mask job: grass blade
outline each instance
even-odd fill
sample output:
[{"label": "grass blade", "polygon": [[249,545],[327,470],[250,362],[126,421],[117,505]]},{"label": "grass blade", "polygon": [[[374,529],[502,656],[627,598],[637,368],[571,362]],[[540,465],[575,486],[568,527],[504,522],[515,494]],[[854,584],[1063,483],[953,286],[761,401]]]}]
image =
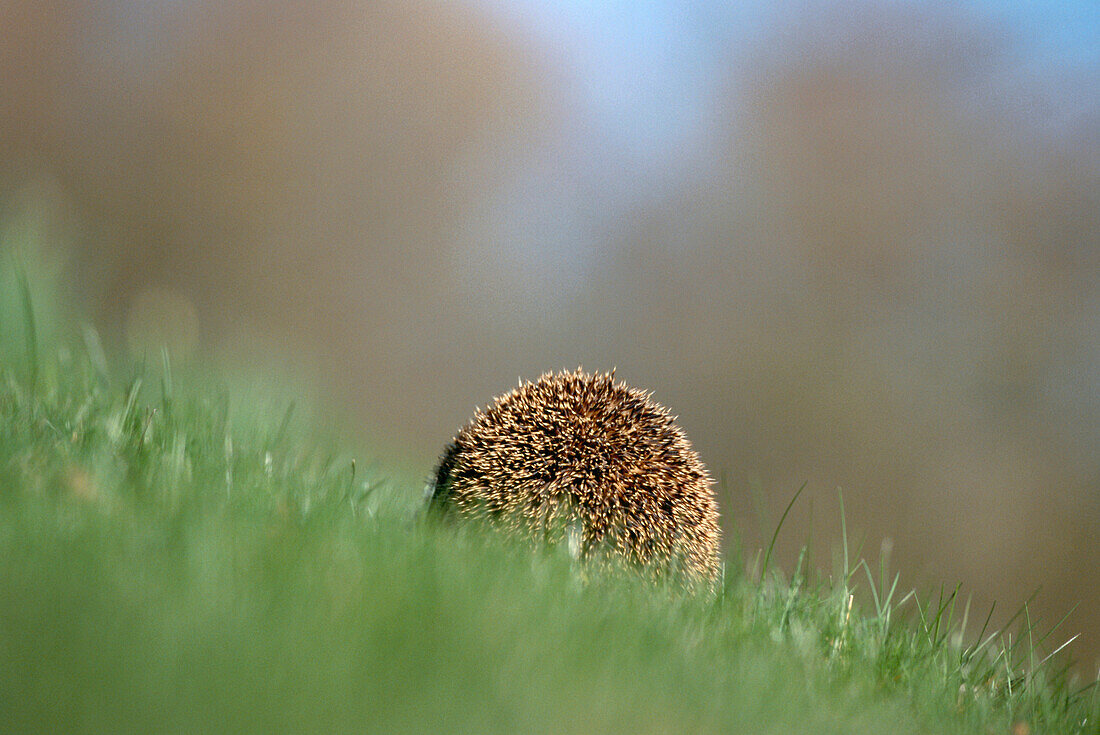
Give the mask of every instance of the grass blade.
[{"label": "grass blade", "polygon": [[766,576],[769,566],[771,557],[779,534],[790,511],[795,503],[806,487],[807,483],[803,482],[786,507],[776,527],[764,557],[763,567],[761,573],[761,579]]},{"label": "grass blade", "polygon": [[29,392],[34,393],[37,385],[39,364],[38,350],[37,329],[31,290],[25,264],[20,257],[17,263],[17,278],[23,310],[25,350],[25,355],[27,362],[27,379]]}]

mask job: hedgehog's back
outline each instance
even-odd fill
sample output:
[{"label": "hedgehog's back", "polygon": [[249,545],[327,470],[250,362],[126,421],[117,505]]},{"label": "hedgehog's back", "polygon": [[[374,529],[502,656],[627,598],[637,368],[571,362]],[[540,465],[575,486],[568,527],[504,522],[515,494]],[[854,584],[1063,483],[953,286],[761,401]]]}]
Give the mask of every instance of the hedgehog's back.
[{"label": "hedgehog's back", "polygon": [[586,556],[598,549],[608,549],[634,563],[653,568],[659,574],[680,566],[697,578],[713,579],[717,573],[719,534],[716,503],[706,469],[666,409],[652,401],[649,394],[614,381],[612,374],[588,374],[579,371],[543,375],[496,399],[491,407],[478,411],[447,448],[436,471],[432,489],[432,504],[460,516],[487,518],[525,536],[554,541],[571,528],[580,532],[579,551]]}]

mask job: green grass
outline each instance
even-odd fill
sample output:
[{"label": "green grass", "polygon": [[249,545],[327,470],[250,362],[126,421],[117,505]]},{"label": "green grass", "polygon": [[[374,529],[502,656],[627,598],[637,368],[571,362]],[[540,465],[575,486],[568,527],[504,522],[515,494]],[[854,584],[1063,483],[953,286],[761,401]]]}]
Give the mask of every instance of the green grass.
[{"label": "green grass", "polygon": [[422,522],[411,514],[421,487],[383,482],[330,437],[294,417],[288,406],[211,386],[210,377],[174,377],[167,357],[112,371],[92,331],[71,340],[40,340],[26,307],[34,308],[25,277],[1,295],[0,359],[0,728],[7,732],[264,732],[681,733],[1008,733],[1025,722],[1033,733],[1100,733],[1098,689],[1067,674],[1062,656],[1044,657],[1064,630],[1044,639],[1023,607],[1010,630],[992,631],[950,591],[919,599],[898,589],[896,577],[851,558],[843,538],[844,559],[830,580],[803,570],[749,575],[732,559],[718,594],[691,597],[628,577],[582,579],[563,552],[524,550],[490,534]]}]

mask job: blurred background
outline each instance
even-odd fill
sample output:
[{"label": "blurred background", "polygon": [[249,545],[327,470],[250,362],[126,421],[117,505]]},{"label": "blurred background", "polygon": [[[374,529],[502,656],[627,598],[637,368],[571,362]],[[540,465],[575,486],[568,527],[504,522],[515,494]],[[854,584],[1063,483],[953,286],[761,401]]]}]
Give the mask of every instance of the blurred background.
[{"label": "blurred background", "polygon": [[961,583],[982,618],[993,600],[1008,614],[1041,587],[1030,613],[1045,629],[1080,602],[1056,638],[1083,633],[1073,648],[1088,667],[1100,659],[1100,13],[1096,2],[581,2],[577,0],[326,1],[160,0],[1,0],[0,5],[0,228],[33,227],[52,274],[112,348],[139,356],[167,342],[178,365],[284,369],[349,424],[380,465],[397,476],[426,477],[438,451],[478,404],[550,368],[611,369],[673,409],[719,482],[727,542],[750,555],[766,541],[797,487],[808,484],[779,542],[786,569],[810,537],[823,567],[840,539],[839,487],[853,540],[872,561],[888,552],[906,587]]}]

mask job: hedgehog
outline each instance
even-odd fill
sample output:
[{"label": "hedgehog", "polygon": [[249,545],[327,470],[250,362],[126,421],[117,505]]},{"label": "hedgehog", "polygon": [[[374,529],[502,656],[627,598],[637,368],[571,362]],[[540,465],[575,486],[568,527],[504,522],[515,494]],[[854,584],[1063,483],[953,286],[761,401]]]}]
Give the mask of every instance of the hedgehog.
[{"label": "hedgehog", "polygon": [[531,541],[567,542],[577,558],[614,558],[651,571],[657,577],[673,577],[693,583],[713,584],[720,572],[718,511],[712,482],[704,465],[669,411],[651,399],[652,394],[615,381],[614,372],[587,374],[579,368],[573,372],[546,373],[533,382],[524,382],[475,414],[446,447],[426,490],[429,512],[444,516],[485,519]]}]

